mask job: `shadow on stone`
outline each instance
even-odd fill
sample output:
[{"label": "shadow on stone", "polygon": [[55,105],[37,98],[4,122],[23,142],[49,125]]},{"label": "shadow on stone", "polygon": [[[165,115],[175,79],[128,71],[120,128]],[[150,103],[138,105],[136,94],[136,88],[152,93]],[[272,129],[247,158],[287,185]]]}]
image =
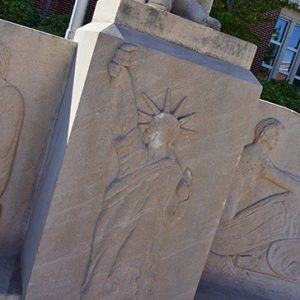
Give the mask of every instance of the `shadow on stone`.
[{"label": "shadow on stone", "polygon": [[[0,256],[0,294],[7,295],[17,295],[21,294],[21,286],[20,281],[21,283],[20,268],[20,257],[19,255],[16,255],[12,256]],[[1,297],[0,295],[0,299],[2,299]]]},{"label": "shadow on stone", "polygon": [[205,280],[201,280],[198,287],[194,300],[269,300],[266,298],[257,296],[249,293],[243,292],[231,286],[225,286],[218,283],[213,282],[209,282]]}]

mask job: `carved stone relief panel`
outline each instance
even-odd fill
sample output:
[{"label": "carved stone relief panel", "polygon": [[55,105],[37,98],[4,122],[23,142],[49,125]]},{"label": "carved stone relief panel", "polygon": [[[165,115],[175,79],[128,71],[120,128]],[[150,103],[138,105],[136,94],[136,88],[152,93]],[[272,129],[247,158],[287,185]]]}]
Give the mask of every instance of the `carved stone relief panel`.
[{"label": "carved stone relief panel", "polygon": [[[0,103],[0,203],[2,207],[2,213],[0,219],[0,255],[8,255],[18,253],[24,238],[25,226],[28,216],[28,212],[40,166],[53,123],[56,107],[61,99],[66,76],[72,59],[74,48],[72,42],[65,41],[4,21],[0,19]],[[31,49],[35,49],[34,54]]]},{"label": "carved stone relief panel", "polygon": [[[288,146],[296,150],[300,143],[295,130],[290,134],[291,130],[288,126],[300,125],[300,118],[296,113],[262,102],[259,107],[265,111],[269,110],[283,119],[268,117],[258,122],[254,130],[254,137],[253,142],[245,146],[240,159],[219,227],[216,234],[201,285],[199,289],[199,297],[205,297],[207,294],[201,294],[201,288],[203,292],[209,284],[223,284],[233,288],[233,281],[242,282],[239,289],[247,300],[247,293],[251,293],[255,290],[258,296],[265,292],[267,299],[282,299],[283,295],[288,299],[294,299],[299,292],[298,288],[300,279],[300,169],[290,164],[289,160],[297,160],[297,156],[293,158],[283,155]],[[273,160],[273,156],[282,161],[287,159],[286,168],[279,167]],[[291,114],[292,123],[286,115]],[[287,137],[289,137],[289,144],[285,144]],[[298,173],[292,173],[293,168]],[[294,155],[299,151],[294,151]]]},{"label": "carved stone relief panel", "polygon": [[[257,272],[262,272],[276,277],[285,278],[289,280],[298,280],[300,272],[300,255],[297,250],[300,242],[300,178],[295,175],[281,169],[274,164],[268,154],[277,146],[284,127],[281,122],[273,117],[263,120],[256,125],[254,143],[245,146],[236,173],[232,189],[227,200],[225,211],[214,241],[212,252],[221,255],[228,255],[232,257],[235,266]],[[272,194],[245,208],[241,211],[237,211],[238,203],[244,196],[249,196],[256,187],[257,181],[264,179],[268,180],[282,189],[281,193]]]},{"label": "carved stone relief panel", "polygon": [[[148,94],[143,93],[144,106],[138,106],[135,99],[134,84],[130,75],[130,66],[138,48],[129,44],[123,44],[117,49],[116,53],[108,67],[108,71],[111,78],[111,85],[115,90],[115,95],[119,100],[119,122],[120,134],[115,140],[114,146],[118,157],[119,171],[115,179],[107,188],[102,202],[102,206],[95,226],[89,263],[82,287],[82,298],[89,297],[90,288],[97,287],[97,294],[101,299],[122,297],[128,299],[151,299],[152,281],[154,280],[156,267],[159,262],[159,253],[166,238],[173,225],[180,220],[189,201],[189,188],[192,178],[192,171],[188,168],[183,169],[176,157],[174,142],[179,138],[181,133],[192,134],[197,132],[188,126],[195,115],[193,112],[182,116],[182,109],[185,104],[187,96],[180,100],[175,106],[172,102],[171,90],[167,89],[165,94],[164,105],[161,109]],[[148,236],[146,240],[144,234]]]},{"label": "carved stone relief panel", "polygon": [[0,19],[0,166],[0,208],[0,299],[3,294],[20,293],[21,288],[20,269],[20,254],[24,238],[29,212],[32,202],[35,187],[53,123],[56,110],[63,96],[66,79],[76,46],[73,42],[67,41],[12,23]]}]

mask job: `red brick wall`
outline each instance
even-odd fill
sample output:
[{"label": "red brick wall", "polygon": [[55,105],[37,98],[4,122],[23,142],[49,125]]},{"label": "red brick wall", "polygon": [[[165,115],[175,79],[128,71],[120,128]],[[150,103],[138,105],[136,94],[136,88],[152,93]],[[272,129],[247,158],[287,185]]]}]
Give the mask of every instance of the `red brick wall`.
[{"label": "red brick wall", "polygon": [[253,28],[253,32],[257,34],[264,42],[265,43],[260,43],[256,46],[258,46],[257,52],[252,65],[251,70],[255,75],[257,75],[264,58],[268,45],[274,30],[275,24],[280,14],[280,10],[276,10],[268,13],[267,16],[272,22],[263,22],[260,26],[256,27]]}]

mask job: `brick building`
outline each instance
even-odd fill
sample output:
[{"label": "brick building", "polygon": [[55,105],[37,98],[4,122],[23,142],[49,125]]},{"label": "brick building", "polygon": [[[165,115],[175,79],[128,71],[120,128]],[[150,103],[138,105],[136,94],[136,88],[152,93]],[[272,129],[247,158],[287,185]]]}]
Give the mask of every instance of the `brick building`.
[{"label": "brick building", "polygon": [[[272,79],[287,80],[300,86],[300,55],[298,55],[298,39],[300,39],[300,10],[281,10],[273,11],[267,14],[268,18],[275,21],[273,22],[263,22],[260,26],[253,28],[253,31],[260,37],[262,42],[258,44],[258,48],[251,70],[257,76],[262,79]],[[75,0],[33,0],[37,7],[44,16],[71,14]],[[88,8],[87,19],[91,19],[97,0],[90,0]],[[289,45],[290,40],[294,41],[294,48]],[[291,2],[298,3],[300,6],[300,0],[291,0]]]},{"label": "brick building", "polygon": [[[268,80],[272,79],[281,80],[286,80],[294,84],[300,88],[300,13],[300,9],[282,9],[277,20],[274,31],[270,39],[268,48],[266,50],[258,75],[258,77]],[[290,1],[300,5],[300,0]]]},{"label": "brick building", "polygon": [[269,21],[264,22],[257,27],[253,27],[252,30],[261,40],[261,42],[257,44],[257,51],[252,65],[251,70],[256,76],[259,74],[263,60],[264,60],[265,54],[268,48],[268,45],[274,31],[274,27],[276,22],[279,17],[280,13],[280,10],[276,10],[266,14],[267,17]]}]

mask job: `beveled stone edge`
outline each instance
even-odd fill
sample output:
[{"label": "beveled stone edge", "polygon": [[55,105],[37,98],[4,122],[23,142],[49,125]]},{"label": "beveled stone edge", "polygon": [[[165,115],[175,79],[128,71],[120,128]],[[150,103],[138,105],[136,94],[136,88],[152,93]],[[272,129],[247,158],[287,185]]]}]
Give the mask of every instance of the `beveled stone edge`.
[{"label": "beveled stone edge", "polygon": [[98,1],[93,18],[93,22],[99,23],[116,23],[150,35],[173,43],[203,54],[217,58],[221,60],[249,70],[251,66],[257,49],[256,45],[247,42],[223,33],[217,31],[205,26],[185,19],[170,13],[158,10],[133,0],[105,0],[103,1]]},{"label": "beveled stone edge", "polygon": [[63,37],[59,36],[46,32],[38,30],[39,29],[32,28],[22,25],[9,21],[5,20],[0,18],[0,25],[3,26],[14,27],[19,30],[22,30],[33,33],[37,33],[40,34],[40,38],[43,39],[50,39],[50,37],[53,41],[58,42],[62,44],[64,44],[74,49],[76,49],[78,45],[77,44],[76,42],[72,40],[66,39]]}]

